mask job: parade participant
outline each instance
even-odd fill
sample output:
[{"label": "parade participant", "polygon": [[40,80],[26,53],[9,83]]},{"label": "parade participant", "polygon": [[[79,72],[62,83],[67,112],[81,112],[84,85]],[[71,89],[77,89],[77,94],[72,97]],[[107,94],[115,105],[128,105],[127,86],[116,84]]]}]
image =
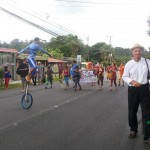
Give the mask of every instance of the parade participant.
[{"label": "parade participant", "polygon": [[48,65],[47,70],[45,73],[45,89],[49,88],[48,87],[48,83],[50,83],[52,89],[53,81],[53,71],[51,66],[49,66]]},{"label": "parade participant", "polygon": [[111,78],[111,67],[112,67],[110,63],[109,63],[106,69],[107,73],[107,80],[110,80]]},{"label": "parade participant", "polygon": [[62,62],[59,62],[58,67],[59,79],[62,79],[62,76],[64,67]]},{"label": "parade participant", "polygon": [[149,103],[150,97],[149,85],[148,76],[148,70],[150,70],[150,60],[142,57],[142,53],[144,49],[141,45],[137,44],[135,44],[131,49],[131,51],[133,56],[132,60],[128,61],[125,66],[123,77],[123,79],[128,85],[128,118],[130,130],[129,137],[132,138],[136,137],[136,136],[138,132],[138,125],[137,114],[139,106],[140,105],[141,105],[142,113],[142,119],[144,135],[144,139],[146,143],[150,144],[150,111],[149,113],[150,107],[150,101]]},{"label": "parade participant", "polygon": [[75,91],[77,91],[77,84],[79,86],[79,90],[82,90],[80,83],[81,73],[80,75],[79,67],[76,67],[74,76],[75,80]]},{"label": "parade participant", "polygon": [[119,67],[119,71],[118,69],[119,72],[119,76],[118,81],[119,83],[118,85],[119,87],[122,81],[122,86],[124,86],[124,82],[122,78],[122,76],[124,72],[124,63],[121,63]]},{"label": "parade participant", "polygon": [[25,78],[28,74],[29,70],[29,66],[27,62],[27,58],[24,58],[22,63],[21,63],[17,69],[16,73],[19,75],[20,75],[21,80],[22,84],[22,92],[24,92],[25,88],[25,83],[26,85],[25,80],[26,82]]},{"label": "parade participant", "polygon": [[116,63],[112,63],[110,70],[111,75],[110,78],[110,91],[112,91],[113,84],[114,82],[115,88],[117,91],[117,85],[116,81],[117,77],[117,69],[118,71]]},{"label": "parade participant", "polygon": [[26,76],[26,80],[31,83],[31,81],[30,81],[32,77],[33,74],[34,76],[34,71],[35,73],[37,68],[35,60],[36,55],[39,50],[43,52],[44,53],[45,53],[51,57],[52,56],[39,45],[40,41],[40,40],[37,36],[35,39],[34,37],[34,42],[30,44],[25,48],[20,51],[17,55],[18,55],[26,51],[28,51],[29,55],[28,56],[28,62],[30,66],[30,70],[28,75]]},{"label": "parade participant", "polygon": [[64,79],[66,85],[65,90],[69,89],[69,76],[70,72],[69,74],[69,69],[67,65],[64,67],[63,73]]},{"label": "parade participant", "polygon": [[74,86],[72,87],[75,87],[75,78],[76,68],[78,68],[77,62],[74,60],[73,63],[71,70],[72,79],[74,83]]},{"label": "parade participant", "polygon": [[37,72],[33,74],[35,75],[32,76],[32,81],[34,86],[38,85],[37,84]]},{"label": "parade participant", "polygon": [[98,77],[98,81],[99,89],[102,89],[103,85],[104,75],[104,67],[103,69],[102,64],[99,64]]},{"label": "parade participant", "polygon": [[42,80],[42,79],[44,72],[44,68],[43,64],[39,61],[37,67],[37,74],[36,74],[38,82],[39,85],[43,83]]}]

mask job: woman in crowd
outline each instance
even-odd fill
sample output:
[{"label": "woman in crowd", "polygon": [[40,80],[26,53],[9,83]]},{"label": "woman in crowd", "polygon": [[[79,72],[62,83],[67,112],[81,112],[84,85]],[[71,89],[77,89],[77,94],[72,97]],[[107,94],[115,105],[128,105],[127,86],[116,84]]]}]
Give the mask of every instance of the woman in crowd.
[{"label": "woman in crowd", "polygon": [[112,67],[110,63],[109,63],[106,69],[107,73],[107,80],[110,80],[111,78],[111,67]]},{"label": "woman in crowd", "polygon": [[69,69],[67,65],[65,65],[63,72],[64,80],[66,85],[65,90],[69,89],[69,76],[70,72],[69,74]]},{"label": "woman in crowd", "polygon": [[98,77],[98,81],[99,89],[102,89],[103,85],[104,75],[104,67],[103,69],[102,64],[99,64]]},{"label": "woman in crowd", "polygon": [[122,86],[124,86],[124,82],[122,78],[124,71],[124,63],[121,63],[118,70],[119,72],[119,77],[118,81],[119,83],[118,85],[119,87],[122,81]]},{"label": "woman in crowd", "polygon": [[112,91],[113,83],[114,83],[116,91],[117,89],[117,85],[116,81],[117,77],[117,69],[118,71],[116,63],[112,63],[112,65],[110,69],[109,68],[110,75],[111,73],[110,78],[110,91]]}]

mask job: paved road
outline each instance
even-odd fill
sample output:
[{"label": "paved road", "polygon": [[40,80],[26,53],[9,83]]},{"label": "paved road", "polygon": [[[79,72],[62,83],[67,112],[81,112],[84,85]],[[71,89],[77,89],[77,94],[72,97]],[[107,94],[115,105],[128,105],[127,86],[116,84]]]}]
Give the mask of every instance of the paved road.
[{"label": "paved road", "polygon": [[[31,109],[27,110],[22,109],[20,103],[21,96],[22,94],[19,89],[12,90],[4,91],[0,95],[0,150],[70,150],[143,150],[149,150],[150,146],[143,142],[143,137],[141,129],[141,121],[139,121],[139,133],[136,139],[129,139],[127,136],[128,132],[127,115],[127,87],[119,87],[117,91],[110,92],[108,89],[108,83],[109,82],[105,81],[104,90],[99,90],[96,86],[84,85],[82,91],[74,92],[72,88],[67,91],[63,90],[57,82],[52,89],[45,90],[43,86],[30,87],[34,100],[33,106]],[[139,120],[140,118],[140,110],[139,112]]]}]

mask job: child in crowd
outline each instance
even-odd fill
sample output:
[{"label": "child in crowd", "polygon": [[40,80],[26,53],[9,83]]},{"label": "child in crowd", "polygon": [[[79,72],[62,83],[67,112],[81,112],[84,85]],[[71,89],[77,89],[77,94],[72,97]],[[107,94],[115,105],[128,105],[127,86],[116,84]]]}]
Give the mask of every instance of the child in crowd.
[{"label": "child in crowd", "polygon": [[78,66],[77,66],[75,70],[74,78],[75,80],[75,92],[77,89],[77,84],[79,86],[79,90],[82,90],[80,83],[80,80],[81,74],[80,74]]},{"label": "child in crowd", "polygon": [[9,85],[9,81],[11,77],[11,74],[9,69],[8,66],[5,66],[4,69],[4,73],[5,87],[6,91],[7,90]]},{"label": "child in crowd", "polygon": [[50,83],[52,89],[53,79],[53,71],[51,67],[49,66],[48,65],[47,70],[45,73],[45,79],[46,77],[45,82],[45,89],[49,88],[48,87],[48,83]]}]

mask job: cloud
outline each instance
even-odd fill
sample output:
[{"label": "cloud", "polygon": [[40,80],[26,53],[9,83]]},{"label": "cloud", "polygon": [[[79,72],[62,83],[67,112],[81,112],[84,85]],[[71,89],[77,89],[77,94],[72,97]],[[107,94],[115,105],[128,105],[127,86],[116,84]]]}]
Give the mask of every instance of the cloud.
[{"label": "cloud", "polygon": [[[98,0],[71,0],[68,3],[67,0],[34,0],[30,1],[28,0],[24,1],[16,0],[5,0],[1,1],[2,6],[41,26],[42,26],[60,34],[66,34],[70,33],[77,34],[81,38],[87,43],[87,38],[89,35],[89,44],[91,45],[97,42],[104,42],[109,43],[109,40],[107,36],[112,36],[112,45],[115,46],[125,47],[129,47],[138,42],[139,43],[147,48],[149,47],[149,38],[150,38],[147,34],[148,26],[147,20],[150,14],[149,10],[150,2],[149,0],[125,0],[104,0],[106,1]],[[30,39],[37,35],[44,39],[49,40],[52,36],[37,29],[11,17],[6,14],[0,13],[1,20],[3,20],[0,31],[1,31],[0,39],[3,41],[16,38],[23,39]]]}]

